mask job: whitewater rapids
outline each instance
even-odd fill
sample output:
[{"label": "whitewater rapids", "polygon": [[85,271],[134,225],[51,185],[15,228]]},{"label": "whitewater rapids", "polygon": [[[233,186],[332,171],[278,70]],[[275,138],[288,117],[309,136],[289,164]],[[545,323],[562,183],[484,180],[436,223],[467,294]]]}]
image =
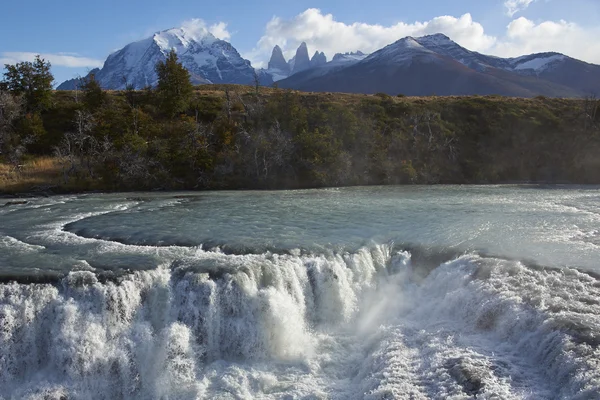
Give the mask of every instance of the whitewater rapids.
[{"label": "whitewater rapids", "polygon": [[[600,399],[600,281],[595,271],[567,266],[542,267],[532,263],[459,248],[402,245],[391,241],[345,246],[330,243],[288,249],[285,244],[300,241],[301,237],[288,237],[277,243],[260,230],[278,229],[275,219],[263,227],[254,223],[255,238],[238,232],[249,224],[238,224],[230,233],[231,248],[180,243],[184,234],[164,228],[163,236],[127,224],[131,232],[114,224],[110,218],[145,219],[145,210],[159,219],[167,212],[189,212],[189,206],[170,200],[150,204],[134,200],[104,201],[92,207],[80,198],[34,201],[24,207],[0,210],[0,270],[5,276],[0,286],[0,399],[420,399]],[[544,214],[573,212],[583,215],[573,230],[586,234],[551,237],[557,248],[567,244],[593,250],[595,234],[588,224],[597,221],[593,202],[544,202]],[[329,229],[323,221],[313,234],[308,222],[302,235],[323,240]],[[373,214],[364,229],[383,230],[383,219]],[[251,250],[240,247],[234,229],[253,245]],[[216,222],[208,225],[222,243]],[[465,229],[467,236],[490,230]],[[227,208],[229,221],[236,218],[231,208]],[[346,242],[359,231],[350,229]],[[595,262],[592,256],[583,260],[590,266]],[[390,209],[379,205],[390,220]],[[260,236],[270,239],[258,246]],[[115,271],[101,268],[116,264]],[[419,236],[418,226],[409,234]]]},{"label": "whitewater rapids", "polygon": [[503,399],[597,398],[600,391],[600,350],[600,284],[596,278],[575,270],[545,270],[529,268],[519,263],[467,255],[440,265],[422,279],[411,263],[410,252],[393,252],[389,246],[381,245],[352,254],[325,256],[301,256],[268,254],[239,256],[204,252],[197,258],[151,271],[138,271],[115,282],[100,282],[92,272],[73,272],[56,284],[6,284],[0,286],[0,387],[5,398],[34,399],[90,399],[298,398],[381,399],[476,398]]}]

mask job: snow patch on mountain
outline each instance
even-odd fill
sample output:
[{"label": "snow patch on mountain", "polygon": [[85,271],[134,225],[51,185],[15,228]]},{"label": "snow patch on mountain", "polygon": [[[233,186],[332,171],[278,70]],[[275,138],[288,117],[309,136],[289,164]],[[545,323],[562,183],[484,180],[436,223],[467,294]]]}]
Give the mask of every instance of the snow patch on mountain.
[{"label": "snow patch on mountain", "polygon": [[331,63],[354,63],[362,60],[367,57],[367,54],[362,53],[360,50],[356,52],[338,53],[334,55],[333,59],[332,59]]},{"label": "snow patch on mountain", "polygon": [[265,72],[265,73],[271,76],[272,80],[275,82],[282,80],[288,77],[289,77],[289,72],[285,72],[277,69],[268,69],[263,71]]},{"label": "snow patch on mountain", "polygon": [[[544,71],[552,65],[553,63],[565,60],[566,56],[559,54],[555,54],[550,56],[542,57],[530,58],[530,56],[521,57],[514,59],[515,63],[514,69],[518,71],[521,70],[532,70],[536,72],[540,72]],[[525,62],[520,62],[524,59],[528,59]]]},{"label": "snow patch on mountain", "polygon": [[181,48],[179,47],[187,48],[194,44],[200,43],[206,46],[210,46],[219,40],[205,28],[198,29],[197,26],[192,29],[185,27],[175,28],[155,33],[153,39],[163,51],[169,51],[173,48]]},{"label": "snow patch on mountain", "polygon": [[374,62],[397,65],[410,65],[417,56],[421,62],[434,61],[437,56],[436,52],[425,47],[416,39],[412,37],[406,37],[395,42],[373,53],[361,61],[361,63],[365,63]]}]

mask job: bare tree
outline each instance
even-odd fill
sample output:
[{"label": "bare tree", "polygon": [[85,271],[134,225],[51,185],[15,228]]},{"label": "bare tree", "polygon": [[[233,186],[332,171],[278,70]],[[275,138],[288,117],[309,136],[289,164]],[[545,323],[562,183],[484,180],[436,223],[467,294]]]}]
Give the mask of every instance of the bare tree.
[{"label": "bare tree", "polygon": [[149,168],[153,166],[139,149],[135,149],[130,146],[126,146],[121,152],[118,159],[119,179],[126,184],[132,184],[138,188],[141,184],[148,187],[152,178]]},{"label": "bare tree", "polygon": [[23,97],[13,95],[7,91],[0,90],[0,156],[4,156],[13,166],[18,167],[22,156],[25,150],[25,146],[33,141],[33,137],[17,138],[15,133],[14,126],[15,122],[23,115],[24,104]]},{"label": "bare tree", "polygon": [[213,135],[211,127],[198,121],[198,117],[196,114],[196,120],[193,128],[186,135],[184,139],[181,143],[183,152],[190,153],[188,160],[190,169],[196,176],[197,185],[203,185],[208,182],[208,178],[205,173],[198,164],[199,157],[204,153],[208,153],[210,146],[210,140]]},{"label": "bare tree", "polygon": [[98,153],[101,146],[97,139],[93,137],[91,133],[95,125],[94,118],[90,112],[82,110],[77,110],[74,121],[75,131],[66,132],[59,146],[55,147],[55,154],[61,161],[63,165],[63,175],[65,184],[73,173],[77,173],[80,167],[85,167],[92,178],[93,175],[94,158]]},{"label": "bare tree", "polygon": [[260,80],[258,74],[254,68],[253,73],[253,79],[255,90],[255,95],[258,96],[259,94]]},{"label": "bare tree", "polygon": [[251,163],[247,166],[253,170],[252,175],[260,182],[266,182],[275,178],[277,174],[291,167],[290,158],[293,153],[293,141],[291,135],[282,129],[278,120],[275,120],[268,128],[262,127],[254,128],[250,132],[243,130],[240,136],[245,143],[241,147],[245,149],[247,162]]},{"label": "bare tree", "polygon": [[412,133],[413,137],[421,136],[425,138],[428,144],[428,148],[432,148],[435,137],[434,132],[432,128],[432,122],[441,120],[441,116],[439,113],[433,112],[429,110],[426,110],[418,114],[414,114],[410,117],[413,127]]},{"label": "bare tree", "polygon": [[14,126],[13,125],[15,121],[23,114],[23,101],[22,97],[13,95],[6,91],[0,90],[0,153],[2,150],[3,145],[13,131]]},{"label": "bare tree", "polygon": [[[231,112],[232,106],[230,94],[228,87],[225,87],[225,95],[226,99],[225,105],[225,109],[227,116],[228,122],[231,122]],[[196,110],[196,112],[196,122],[198,114]]]},{"label": "bare tree", "polygon": [[245,122],[253,122],[255,126],[259,120],[264,114],[264,104],[259,96],[252,96],[250,99],[245,101],[243,97],[239,93],[235,92],[237,99],[240,103],[244,109],[245,114],[244,118]]},{"label": "bare tree", "polygon": [[600,102],[595,95],[590,95],[585,98],[584,103],[584,119],[585,129],[593,129],[597,127],[597,122],[599,110],[599,106]]}]

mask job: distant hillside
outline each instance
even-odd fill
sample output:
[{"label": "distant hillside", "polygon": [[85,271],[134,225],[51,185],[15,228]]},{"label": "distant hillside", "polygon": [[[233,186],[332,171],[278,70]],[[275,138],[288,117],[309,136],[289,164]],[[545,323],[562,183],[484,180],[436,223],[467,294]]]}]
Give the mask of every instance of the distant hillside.
[{"label": "distant hillside", "polygon": [[310,91],[326,91],[356,93],[373,93],[402,94],[414,96],[443,95],[498,95],[528,97],[540,95],[555,97],[582,97],[592,94],[600,94],[600,66],[585,63],[557,53],[544,53],[509,59],[488,56],[467,50],[443,35],[438,34],[419,38],[408,37],[395,42],[359,61],[340,68],[335,68],[315,74],[313,70],[304,71],[278,82],[279,87]]},{"label": "distant hillside", "polygon": [[[57,90],[75,90],[81,87],[85,80],[85,76],[81,78],[74,78],[66,81],[60,84],[56,89]],[[89,72],[88,75],[92,74],[96,75],[100,70],[99,68],[95,68]]]}]

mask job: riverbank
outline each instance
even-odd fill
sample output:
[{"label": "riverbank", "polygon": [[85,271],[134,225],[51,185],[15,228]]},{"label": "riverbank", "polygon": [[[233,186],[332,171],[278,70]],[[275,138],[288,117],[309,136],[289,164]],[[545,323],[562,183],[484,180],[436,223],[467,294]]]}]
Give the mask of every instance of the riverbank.
[{"label": "riverbank", "polygon": [[16,166],[0,163],[0,197],[25,197],[46,196],[56,194],[75,193],[84,192],[90,190],[91,182],[84,183],[75,181],[68,183],[63,182],[62,166],[59,159],[55,157],[39,157],[37,158],[31,158]]},{"label": "riverbank", "polygon": [[[49,197],[57,195],[95,193],[116,193],[124,191],[116,189],[109,184],[103,185],[102,180],[93,180],[88,178],[80,179],[73,179],[65,183],[64,178],[63,165],[57,157],[42,157],[27,160],[20,167],[16,168],[6,164],[0,163],[0,198],[6,201],[0,201],[0,207],[13,205],[11,199],[21,198]],[[493,182],[483,181],[481,182],[463,182],[459,184],[482,185],[531,185],[548,186],[600,184],[595,182],[543,181],[503,181]],[[148,189],[142,188],[138,189],[132,188],[125,192],[141,192],[154,191],[159,192],[172,190],[162,187]],[[225,190],[247,190],[258,189],[254,187],[225,188]],[[177,190],[190,191],[201,191],[207,189],[193,189],[187,188]],[[274,188],[278,189],[300,189],[298,188]]]},{"label": "riverbank", "polygon": [[43,157],[25,161],[22,165],[14,166],[0,162],[0,195],[12,195],[20,193],[30,193],[41,192],[57,186],[60,178],[60,167],[57,159],[48,157]]}]

